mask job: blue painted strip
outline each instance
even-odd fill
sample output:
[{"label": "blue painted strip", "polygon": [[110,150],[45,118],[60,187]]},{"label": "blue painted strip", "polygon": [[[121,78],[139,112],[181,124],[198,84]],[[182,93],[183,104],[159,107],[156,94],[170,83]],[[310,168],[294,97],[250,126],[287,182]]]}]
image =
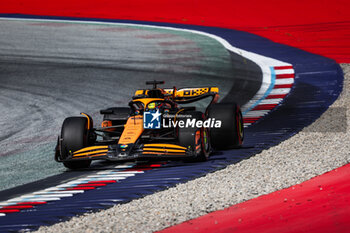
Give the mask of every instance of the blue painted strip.
[{"label": "blue painted strip", "polygon": [[271,82],[267,90],[264,95],[249,108],[241,114],[243,114],[244,115],[250,111],[255,107],[259,105],[271,92],[273,89],[275,85],[276,76],[275,72],[274,67],[270,67],[271,77]]}]

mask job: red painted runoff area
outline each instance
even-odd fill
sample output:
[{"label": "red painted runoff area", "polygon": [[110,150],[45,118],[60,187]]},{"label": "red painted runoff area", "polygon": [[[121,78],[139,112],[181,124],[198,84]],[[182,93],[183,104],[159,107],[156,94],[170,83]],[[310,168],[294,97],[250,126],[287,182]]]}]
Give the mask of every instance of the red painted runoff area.
[{"label": "red painted runoff area", "polygon": [[248,1],[226,0],[174,0],[170,1],[160,0],[52,0],[2,0],[0,4],[0,13],[9,13],[30,14],[46,16],[60,16],[117,19],[152,21],[161,22],[189,24],[220,27],[243,30],[263,36],[277,42],[300,48],[307,51],[332,58],[339,62],[350,62],[350,0],[310,0],[306,1],[298,0],[291,1],[271,0],[252,0]]},{"label": "red painted runoff area", "polygon": [[163,230],[162,233],[181,232],[194,232],[198,233],[215,232],[231,232],[248,233],[252,232],[267,233],[282,233],[303,232],[307,233],[340,232],[350,232],[350,164],[329,172],[298,185],[250,200],[246,202],[232,206],[224,210],[218,211],[183,223]]}]

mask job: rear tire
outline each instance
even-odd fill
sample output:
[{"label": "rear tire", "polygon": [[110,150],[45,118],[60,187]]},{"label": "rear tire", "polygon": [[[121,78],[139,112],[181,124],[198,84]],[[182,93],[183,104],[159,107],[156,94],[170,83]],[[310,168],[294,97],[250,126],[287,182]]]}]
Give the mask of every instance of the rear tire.
[{"label": "rear tire", "polygon": [[[89,137],[89,133],[87,129],[87,119],[84,117],[69,117],[64,120],[61,131],[61,140],[62,138],[61,146],[61,155],[64,160],[72,153],[89,145],[88,139]],[[71,161],[63,162],[64,166],[70,169],[78,169],[87,168],[91,165],[91,160],[81,160],[79,161]]]},{"label": "rear tire", "polygon": [[241,147],[243,142],[244,136],[243,119],[242,114],[238,105],[234,103],[217,103],[210,107],[208,115],[209,118],[214,118],[221,121],[221,128],[210,128],[210,139],[212,147],[216,149],[222,149],[237,148]]},{"label": "rear tire", "polygon": [[[179,144],[194,151],[196,153],[196,157],[189,160],[190,161],[206,161],[208,158],[210,153],[210,149],[209,136],[208,129],[202,127],[202,128],[193,127],[184,128],[180,128],[179,126],[178,130],[178,134]],[[184,114],[191,115],[192,115],[191,119],[196,118],[194,119],[201,120],[205,121],[204,117],[203,113],[202,113],[198,111],[195,111],[191,112],[187,112]]]}]

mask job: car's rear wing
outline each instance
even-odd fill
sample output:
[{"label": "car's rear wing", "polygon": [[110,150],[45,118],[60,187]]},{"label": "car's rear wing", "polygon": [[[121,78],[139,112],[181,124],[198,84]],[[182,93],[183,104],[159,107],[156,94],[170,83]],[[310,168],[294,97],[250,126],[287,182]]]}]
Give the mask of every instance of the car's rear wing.
[{"label": "car's rear wing", "polygon": [[[160,89],[158,90],[162,90],[164,95],[167,96],[173,96],[174,99],[183,98],[189,98],[198,97],[204,95],[214,95],[219,93],[219,88],[217,87],[202,87],[198,88],[184,88],[177,90],[175,89],[177,88]],[[148,95],[149,90],[141,89],[142,90],[137,90],[134,95],[136,97],[147,97]]]},{"label": "car's rear wing", "polygon": [[162,89],[159,88],[150,90],[141,89],[136,91],[132,99],[149,98],[155,97],[167,99],[169,98],[173,101],[177,103],[184,104],[195,102],[208,97],[212,97],[212,100],[208,106],[208,108],[211,104],[216,103],[219,97],[218,92],[219,94],[219,87],[210,87],[188,88],[184,88],[177,90],[175,87],[171,89],[170,88]]},{"label": "car's rear wing", "polygon": [[191,103],[208,97],[212,97],[214,102],[216,102],[218,98],[219,88],[217,87],[203,87],[199,88],[185,88],[177,90],[175,88],[171,89],[164,89],[167,95],[172,96],[174,101],[178,103]]},{"label": "car's rear wing", "polygon": [[[217,87],[203,87],[199,88],[185,88],[177,90],[175,88],[171,89],[164,89],[164,90],[168,95],[172,95],[176,98],[177,98],[196,97],[201,95],[208,94],[218,94],[219,92],[219,88]],[[175,95],[174,93],[175,90]]]}]

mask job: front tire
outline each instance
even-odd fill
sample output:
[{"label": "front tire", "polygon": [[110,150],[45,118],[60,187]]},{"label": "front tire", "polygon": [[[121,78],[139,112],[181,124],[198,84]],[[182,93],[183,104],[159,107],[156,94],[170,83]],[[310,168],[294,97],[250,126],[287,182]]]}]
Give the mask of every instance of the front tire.
[{"label": "front tire", "polygon": [[[61,140],[62,138],[61,147],[61,155],[64,160],[72,153],[89,145],[89,133],[87,127],[87,118],[83,117],[69,117],[64,120],[61,131]],[[68,161],[63,163],[66,168],[73,169],[78,169],[87,168],[91,165],[91,160],[81,160],[79,161]]]}]

